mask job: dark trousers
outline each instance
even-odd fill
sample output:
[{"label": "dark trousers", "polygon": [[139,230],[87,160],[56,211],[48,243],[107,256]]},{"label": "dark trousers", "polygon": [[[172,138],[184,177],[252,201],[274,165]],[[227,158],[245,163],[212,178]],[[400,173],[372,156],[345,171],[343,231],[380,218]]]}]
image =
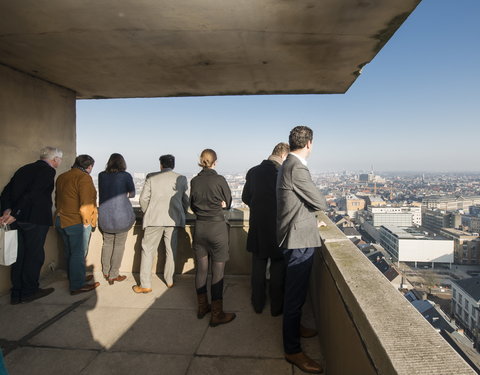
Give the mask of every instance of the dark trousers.
[{"label": "dark trousers", "polygon": [[[270,276],[269,289],[271,313],[273,315],[280,315],[283,310],[284,289],[285,271],[285,263],[283,257],[279,258],[270,258]],[[251,285],[252,292],[251,296],[252,304],[256,312],[260,313],[264,307],[266,299],[266,271],[268,260],[269,258],[260,257],[258,254],[252,253],[252,262]]]},{"label": "dark trousers", "polygon": [[40,271],[45,259],[44,245],[49,228],[49,225],[40,225],[28,223],[17,223],[18,233],[18,244],[17,259],[11,268],[11,280],[12,284],[11,297],[18,298],[26,297],[35,293],[39,287],[39,281]]},{"label": "dark trousers", "polygon": [[301,249],[284,249],[284,253],[286,266],[285,291],[283,321],[283,341],[285,353],[290,354],[298,353],[302,351],[300,341],[300,327],[302,308],[305,302],[307,293],[310,275],[313,262],[314,248],[303,248]]}]

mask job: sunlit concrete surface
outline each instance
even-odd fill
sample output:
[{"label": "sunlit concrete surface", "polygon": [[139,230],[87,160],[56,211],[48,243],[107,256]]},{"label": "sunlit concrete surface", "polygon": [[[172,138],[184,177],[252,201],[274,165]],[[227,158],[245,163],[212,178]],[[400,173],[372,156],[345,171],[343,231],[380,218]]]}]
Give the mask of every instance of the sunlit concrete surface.
[{"label": "sunlit concrete surface", "polygon": [[[7,353],[5,360],[10,375],[79,374],[166,374],[170,375],[183,374],[298,374],[283,358],[281,326],[282,318],[270,316],[268,307],[262,314],[253,313],[250,303],[249,276],[230,276],[225,279],[225,310],[237,312],[237,318],[230,324],[213,328],[208,326],[208,316],[200,321],[196,316],[196,300],[193,275],[177,276],[173,289],[167,289],[159,277],[153,277],[153,293],[137,296],[131,289],[137,275],[128,274],[128,280],[109,286],[99,273],[94,276],[102,285],[93,292],[70,297],[65,274],[59,271],[41,284],[55,287],[55,293],[31,303],[11,306],[7,295],[0,298],[0,342]],[[322,360],[319,341],[317,337],[303,340],[304,350],[317,360]],[[311,310],[307,307],[305,312],[306,324],[314,324]]]},{"label": "sunlit concrete surface", "polygon": [[132,0],[74,1],[0,0],[0,63],[25,73],[76,92],[78,98],[146,97],[199,95],[267,94],[325,93],[344,93],[359,75],[363,66],[370,62],[415,8],[421,0],[321,0],[280,1],[276,0],[208,0],[204,1]]}]

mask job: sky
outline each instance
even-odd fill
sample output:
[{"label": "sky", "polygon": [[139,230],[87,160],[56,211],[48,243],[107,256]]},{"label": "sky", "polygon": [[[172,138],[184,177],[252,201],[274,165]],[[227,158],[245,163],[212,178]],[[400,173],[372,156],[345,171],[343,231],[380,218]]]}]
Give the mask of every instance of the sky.
[{"label": "sky", "polygon": [[313,150],[308,162],[312,173],[342,171],[357,172],[370,170],[372,165],[377,173],[384,171],[453,172],[480,172],[480,21],[480,0],[423,0],[416,9],[361,74],[345,95],[284,95],[88,100],[77,100],[77,152],[91,154],[96,160],[95,174],[103,170],[110,153],[119,152],[126,158],[129,172],[148,172],[158,170],[158,156],[170,153],[176,156],[176,171],[183,173],[196,173],[199,153],[205,148],[213,148],[218,154],[218,173],[243,173],[267,157],[277,142],[287,142],[290,129],[298,125],[309,125],[314,131]]}]

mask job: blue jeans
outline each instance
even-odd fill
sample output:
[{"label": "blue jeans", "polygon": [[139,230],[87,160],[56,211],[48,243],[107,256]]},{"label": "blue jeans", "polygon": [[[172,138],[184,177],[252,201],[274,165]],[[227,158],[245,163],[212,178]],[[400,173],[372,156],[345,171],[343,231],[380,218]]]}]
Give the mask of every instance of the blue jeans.
[{"label": "blue jeans", "polygon": [[283,340],[285,353],[290,354],[295,354],[302,351],[300,341],[300,328],[302,309],[305,302],[309,283],[310,274],[313,262],[315,248],[304,248],[300,249],[284,249],[286,268],[285,289],[283,319]]},{"label": "blue jeans", "polygon": [[60,218],[57,216],[55,224],[57,230],[60,234],[64,243],[64,252],[67,263],[67,267],[70,284],[70,292],[79,289],[84,286],[86,273],[85,259],[88,249],[91,231],[91,226],[86,227],[82,224],[78,224],[62,228],[60,225]]},{"label": "blue jeans", "polygon": [[0,375],[8,375],[8,373],[4,363],[3,356],[1,349],[0,350]]}]

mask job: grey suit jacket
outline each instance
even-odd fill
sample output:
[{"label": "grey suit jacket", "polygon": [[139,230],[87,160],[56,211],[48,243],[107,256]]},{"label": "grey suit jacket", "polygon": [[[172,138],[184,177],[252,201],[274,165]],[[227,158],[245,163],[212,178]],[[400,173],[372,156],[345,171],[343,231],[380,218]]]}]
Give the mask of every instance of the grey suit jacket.
[{"label": "grey suit jacket", "polygon": [[143,222],[143,228],[150,226],[172,226],[185,227],[185,214],[188,208],[189,202],[187,194],[188,185],[186,177],[174,172],[170,168],[161,172],[151,173],[147,177],[139,199],[141,208],[144,213]]},{"label": "grey suit jacket", "polygon": [[279,247],[289,249],[312,247],[317,247],[321,246],[321,241],[315,212],[321,210],[326,210],[327,206],[325,198],[312,181],[310,173],[308,169],[296,156],[289,154],[282,166],[277,177],[277,240]]}]

